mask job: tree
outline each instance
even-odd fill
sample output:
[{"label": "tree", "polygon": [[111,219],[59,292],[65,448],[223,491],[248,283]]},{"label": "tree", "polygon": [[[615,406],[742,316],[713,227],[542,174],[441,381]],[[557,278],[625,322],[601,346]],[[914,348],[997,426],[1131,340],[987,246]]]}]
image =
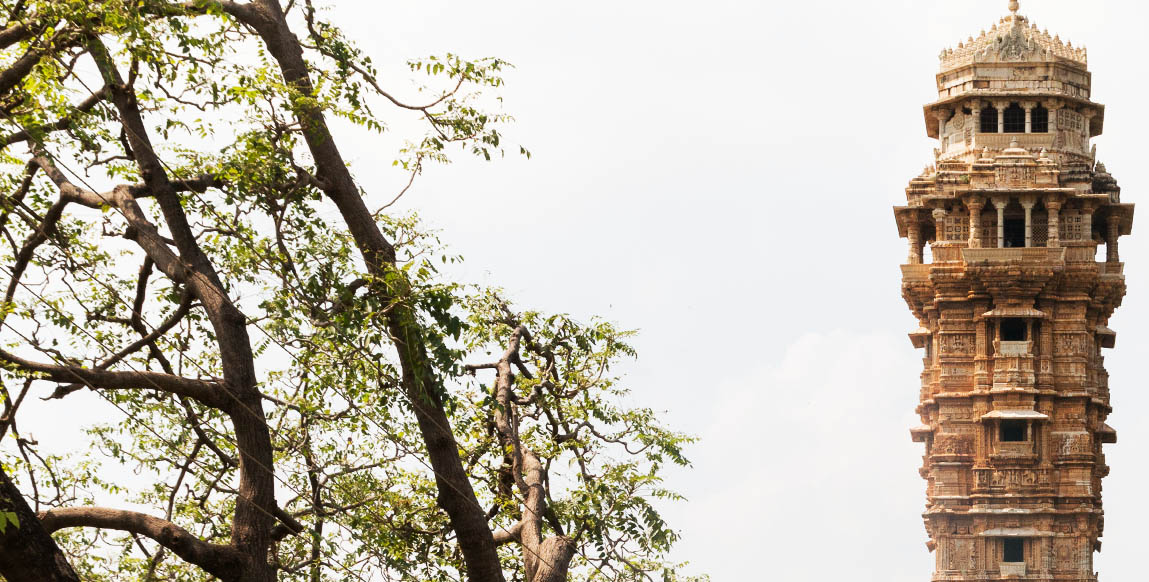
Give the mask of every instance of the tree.
[{"label": "tree", "polygon": [[[690,439],[660,426],[652,410],[627,408],[612,365],[631,355],[626,332],[606,323],[517,310],[496,291],[449,281],[438,269],[457,260],[414,218],[367,207],[381,195],[359,187],[327,122],[333,117],[382,134],[388,117],[411,115],[427,132],[400,151],[396,163],[414,180],[428,162],[444,162],[452,144],[489,159],[504,153],[499,128],[510,118],[490,110],[487,92],[501,86],[504,61],[443,56],[410,62],[410,70],[442,85],[423,103],[406,103],[384,87],[375,66],[308,1],[248,0],[0,0],[7,20],[0,32],[0,122],[7,127],[0,226],[6,241],[0,273],[8,279],[0,319],[5,407],[0,426],[16,445],[0,467],[0,515],[13,515],[0,551],[0,573],[9,580],[200,580],[210,576],[226,581],[390,579],[524,581],[678,579],[666,555],[677,537],[656,511],[656,500],[677,498],[660,484],[665,464],[687,464],[680,447]],[[17,425],[21,404],[47,384],[54,400],[88,390],[122,411],[124,420],[93,426],[88,452],[69,459],[42,455]],[[93,506],[97,494],[151,511]],[[117,466],[142,474],[124,482],[105,470]],[[57,567],[28,572],[29,559]]]}]

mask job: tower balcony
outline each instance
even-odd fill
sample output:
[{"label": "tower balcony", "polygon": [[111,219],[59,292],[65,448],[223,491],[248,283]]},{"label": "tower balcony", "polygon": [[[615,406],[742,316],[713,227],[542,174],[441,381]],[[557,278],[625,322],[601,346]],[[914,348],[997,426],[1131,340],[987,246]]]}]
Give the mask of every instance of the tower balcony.
[{"label": "tower balcony", "polygon": [[1059,265],[1065,263],[1067,256],[1067,247],[1023,247],[1019,248],[960,248],[961,260],[968,265],[985,266],[990,266],[1024,264],[1042,264]]},{"label": "tower balcony", "polygon": [[962,243],[935,244],[932,249],[932,263],[901,264],[903,284],[928,284],[934,274],[940,270],[950,273],[965,271],[969,272],[1008,273],[1018,268],[1043,271],[1049,274],[1062,271],[1066,266],[1073,266],[1076,272],[1080,273],[1083,265],[1096,269],[1100,280],[1117,284],[1124,280],[1124,263],[1097,261],[1097,244],[1092,242],[1070,242],[1058,247],[976,248],[969,248]]}]

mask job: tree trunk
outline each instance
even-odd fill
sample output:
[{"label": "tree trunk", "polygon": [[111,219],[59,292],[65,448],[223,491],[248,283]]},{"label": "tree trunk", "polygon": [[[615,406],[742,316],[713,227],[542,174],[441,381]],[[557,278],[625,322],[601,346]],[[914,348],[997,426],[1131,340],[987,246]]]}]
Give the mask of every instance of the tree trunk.
[{"label": "tree trunk", "polygon": [[5,534],[0,535],[0,575],[9,582],[79,582],[79,578],[58,546],[44,528],[15,485],[0,466],[0,511],[11,511],[18,515],[19,525],[7,523]]},{"label": "tree trunk", "polygon": [[439,505],[447,513],[465,561],[468,580],[472,582],[504,582],[504,576],[493,535],[458,453],[459,448],[443,405],[443,387],[436,377],[426,351],[423,330],[405,297],[410,292],[408,280],[395,267],[395,249],[380,230],[351,175],[324,118],[323,111],[309,100],[314,92],[300,42],[288,25],[278,0],[254,0],[249,4],[224,6],[236,18],[256,31],[279,66],[285,82],[305,96],[293,105],[326,195],[337,207],[374,280],[371,288],[388,300],[398,298],[386,318],[386,325],[395,344],[402,372],[402,388],[418,423],[436,479]]},{"label": "tree trunk", "polygon": [[566,536],[553,536],[546,539],[537,549],[539,565],[534,577],[530,582],[566,582],[568,573],[568,567],[575,554],[576,546],[573,540]]}]

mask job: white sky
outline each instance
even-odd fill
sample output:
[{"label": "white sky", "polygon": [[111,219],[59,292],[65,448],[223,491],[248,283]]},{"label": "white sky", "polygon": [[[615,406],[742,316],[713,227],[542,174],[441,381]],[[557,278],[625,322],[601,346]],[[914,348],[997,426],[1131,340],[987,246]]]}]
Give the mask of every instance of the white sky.
[{"label": "white sky", "polygon": [[[667,421],[704,439],[692,451],[696,469],[674,475],[673,484],[692,500],[668,511],[685,536],[678,555],[719,581],[745,580],[918,582],[933,572],[922,523],[925,483],[917,474],[923,446],[909,442],[921,360],[904,335],[917,326],[901,299],[899,265],[906,255],[889,207],[904,201],[904,185],[933,159],[920,107],[933,99],[937,54],[1006,15],[1006,0],[766,1],[587,0],[580,3],[340,0],[332,18],[383,64],[450,50],[470,57],[499,56],[516,64],[504,92],[507,111],[519,119],[507,136],[530,147],[535,158],[431,168],[403,202],[419,211],[468,262],[468,277],[505,287],[525,306],[607,317],[640,330],[640,359],[628,368],[637,403],[667,410]],[[1064,39],[1088,45],[1096,99],[1109,106],[1099,154],[1134,203],[1145,188],[1145,149],[1135,136],[1149,134],[1143,106],[1146,78],[1141,44],[1149,7],[1134,1],[1022,0],[1022,12]],[[1142,386],[1149,329],[1137,327],[1149,308],[1147,239],[1136,235],[1122,242],[1131,295],[1111,324],[1121,340],[1109,359],[1120,444],[1108,447],[1113,473],[1106,481],[1107,535],[1096,568],[1108,579],[1127,580],[1143,564],[1140,526],[1149,516],[1138,486],[1149,445],[1149,423],[1138,423],[1134,411],[1149,408]],[[398,177],[376,170],[390,164],[390,153],[376,151],[369,136],[347,134],[343,148],[366,186],[397,190]]]},{"label": "white sky", "polygon": [[[483,163],[460,156],[454,165],[429,168],[400,206],[417,210],[467,262],[462,277],[506,288],[522,307],[603,316],[639,330],[640,359],[626,367],[636,404],[666,410],[666,422],[703,439],[691,451],[695,469],[672,474],[671,485],[691,499],[666,511],[685,537],[676,555],[719,582],[749,580],[919,582],[934,570],[921,520],[926,484],[918,475],[923,445],[910,443],[922,357],[905,337],[917,324],[900,298],[900,265],[908,248],[898,237],[890,206],[904,202],[905,184],[932,160],[933,141],[926,138],[921,106],[934,99],[937,54],[1006,15],[1006,0],[827,0],[819,2],[587,0],[580,3],[340,0],[330,16],[385,68],[428,54],[501,57],[516,64],[501,95],[518,122],[507,130],[508,141],[525,144],[535,156]],[[1141,40],[1149,6],[1133,1],[1022,0],[1022,12],[1050,31],[1089,48],[1095,99],[1109,107],[1099,155],[1123,186],[1126,201],[1137,202],[1149,178],[1139,173],[1146,150],[1135,136],[1149,134],[1142,101],[1147,88]],[[1149,409],[1140,380],[1146,377],[1149,328],[1137,328],[1149,309],[1149,239],[1137,235],[1121,242],[1131,295],[1111,324],[1120,337],[1108,360],[1120,444],[1107,447],[1112,474],[1106,481],[1107,536],[1096,566],[1106,579],[1129,580],[1143,563],[1140,544],[1149,511],[1138,487],[1149,446],[1149,423],[1138,423],[1135,411]],[[393,151],[368,134],[346,131],[340,143],[365,188],[385,201],[404,181],[389,168]],[[54,414],[82,414],[86,400],[77,395]],[[64,433],[24,426],[46,441],[72,442]]]}]

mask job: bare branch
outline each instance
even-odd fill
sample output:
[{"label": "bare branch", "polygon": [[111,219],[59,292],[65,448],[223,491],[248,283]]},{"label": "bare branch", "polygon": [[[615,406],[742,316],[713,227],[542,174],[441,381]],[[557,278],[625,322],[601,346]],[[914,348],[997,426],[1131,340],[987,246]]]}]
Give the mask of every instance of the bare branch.
[{"label": "bare branch", "polygon": [[188,562],[201,567],[210,574],[225,579],[234,578],[243,567],[244,557],[233,547],[207,543],[180,527],[168,521],[144,514],[130,511],[95,507],[51,509],[39,516],[43,525],[51,533],[65,528],[88,527],[123,531],[150,538]]},{"label": "bare branch", "polygon": [[117,372],[72,366],[41,363],[22,358],[0,349],[0,360],[23,371],[41,374],[44,379],[62,383],[72,383],[79,382],[94,389],[107,390],[136,389],[155,389],[191,398],[218,409],[227,410],[231,407],[231,403],[223,397],[222,388],[217,382],[206,381],[153,372],[128,371]]},{"label": "bare branch", "polygon": [[501,529],[494,532],[494,537],[496,545],[504,545],[508,543],[517,542],[521,542],[521,534],[523,527],[523,521],[518,521],[510,529]]}]

